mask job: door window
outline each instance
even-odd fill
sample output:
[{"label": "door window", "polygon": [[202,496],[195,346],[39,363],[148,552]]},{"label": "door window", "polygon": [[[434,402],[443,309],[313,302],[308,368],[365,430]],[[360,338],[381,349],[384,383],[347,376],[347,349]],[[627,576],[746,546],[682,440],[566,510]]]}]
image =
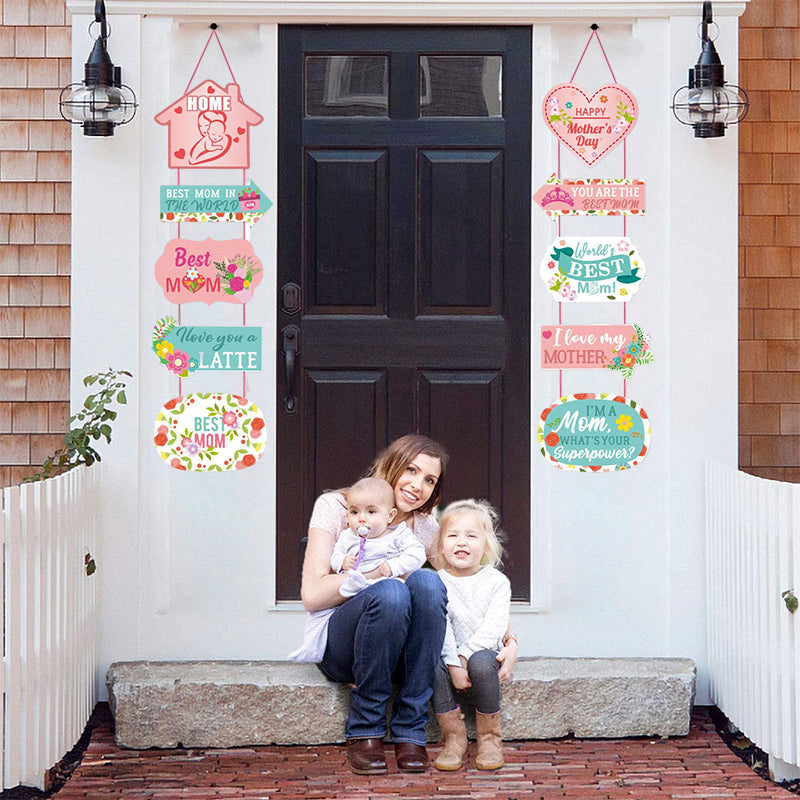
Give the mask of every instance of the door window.
[{"label": "door window", "polygon": [[341,55],[306,55],[305,60],[305,117],[388,117],[388,57],[381,55]]},{"label": "door window", "polygon": [[419,113],[421,117],[502,117],[502,55],[421,55],[419,59]]}]

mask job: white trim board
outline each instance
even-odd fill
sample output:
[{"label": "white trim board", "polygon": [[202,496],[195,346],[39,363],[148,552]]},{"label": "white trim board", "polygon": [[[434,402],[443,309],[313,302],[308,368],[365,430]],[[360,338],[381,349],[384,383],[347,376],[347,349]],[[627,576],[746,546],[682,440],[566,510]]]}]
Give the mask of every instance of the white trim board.
[{"label": "white trim board", "polygon": [[[594,20],[645,17],[700,16],[701,4],[698,0],[539,0],[533,2],[481,0],[477,2],[444,0],[425,2],[418,0],[314,0],[310,3],[290,0],[114,0],[113,14],[201,18],[213,15],[223,18],[251,18],[257,22],[267,18],[277,23],[300,22],[310,23],[331,21],[401,23],[439,22],[448,24],[505,23],[530,24],[539,20],[590,18]],[[715,0],[714,16],[740,16],[745,10],[747,0]],[[94,0],[67,0],[67,8],[73,14],[93,14]]]}]

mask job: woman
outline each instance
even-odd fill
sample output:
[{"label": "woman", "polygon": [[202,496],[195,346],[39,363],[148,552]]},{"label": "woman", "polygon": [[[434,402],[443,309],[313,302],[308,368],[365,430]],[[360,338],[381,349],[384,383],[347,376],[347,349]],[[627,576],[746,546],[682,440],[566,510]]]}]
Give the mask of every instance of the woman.
[{"label": "woman", "polygon": [[[411,574],[406,581],[383,580],[369,586],[335,611],[329,621],[327,646],[319,669],[333,681],[355,683],[346,729],[348,759],[352,771],[358,774],[381,774],[387,771],[382,741],[386,731],[386,704],[391,694],[393,673],[399,685],[390,722],[398,768],[407,772],[423,772],[430,763],[425,749],[428,708],[445,631],[447,594],[436,572],[422,569]],[[395,490],[395,503],[398,513],[394,523],[405,522],[425,547],[429,560],[438,568],[438,525],[430,512],[440,502],[448,456],[438,443],[422,435],[406,435],[392,442],[377,458],[368,474],[387,480]],[[330,572],[330,559],[337,536],[346,526],[346,505],[340,492],[327,492],[318,498],[311,517],[300,592],[306,609],[312,611],[343,604],[339,589],[347,576]],[[501,681],[508,678],[516,658],[517,648],[515,639],[499,653]],[[365,577],[378,577],[377,570]]]}]

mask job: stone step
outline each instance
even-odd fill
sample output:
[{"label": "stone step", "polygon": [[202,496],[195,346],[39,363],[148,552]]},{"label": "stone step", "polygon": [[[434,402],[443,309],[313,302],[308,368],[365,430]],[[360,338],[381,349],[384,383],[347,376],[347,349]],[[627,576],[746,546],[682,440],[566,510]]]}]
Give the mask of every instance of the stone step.
[{"label": "stone step", "polygon": [[[328,681],[314,665],[275,661],[211,661],[155,662],[138,661],[112,663],[107,675],[109,702],[115,718],[117,744],[128,748],[221,747],[280,744],[318,744],[343,742],[351,686]],[[503,685],[502,714],[503,739],[552,739],[572,734],[581,738],[647,736],[687,736],[695,688],[695,666],[693,660],[665,658],[531,658],[518,660],[512,681]],[[432,714],[428,729],[429,742],[438,740],[439,732]],[[474,714],[466,706],[468,728],[474,736]]]}]

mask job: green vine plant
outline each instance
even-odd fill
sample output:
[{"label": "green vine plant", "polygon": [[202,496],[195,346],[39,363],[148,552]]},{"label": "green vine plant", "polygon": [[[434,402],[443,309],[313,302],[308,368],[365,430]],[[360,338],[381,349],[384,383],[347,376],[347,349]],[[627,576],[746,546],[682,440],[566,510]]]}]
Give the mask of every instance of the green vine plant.
[{"label": "green vine plant", "polygon": [[793,590],[790,589],[783,592],[781,595],[788,610],[793,614],[798,610],[798,599]]},{"label": "green vine plant", "polygon": [[81,465],[90,466],[102,458],[95,448],[94,443],[104,437],[107,443],[111,442],[111,423],[117,418],[117,411],[112,408],[112,404],[125,405],[127,401],[125,392],[126,378],[133,378],[132,373],[122,370],[110,369],[106,372],[87,376],[82,380],[86,387],[96,384],[101,388],[98,392],[87,396],[81,409],[68,420],[69,429],[64,436],[64,444],[58,451],[44,461],[42,468],[35,474],[24,479],[24,482],[40,481],[61,474]]}]

